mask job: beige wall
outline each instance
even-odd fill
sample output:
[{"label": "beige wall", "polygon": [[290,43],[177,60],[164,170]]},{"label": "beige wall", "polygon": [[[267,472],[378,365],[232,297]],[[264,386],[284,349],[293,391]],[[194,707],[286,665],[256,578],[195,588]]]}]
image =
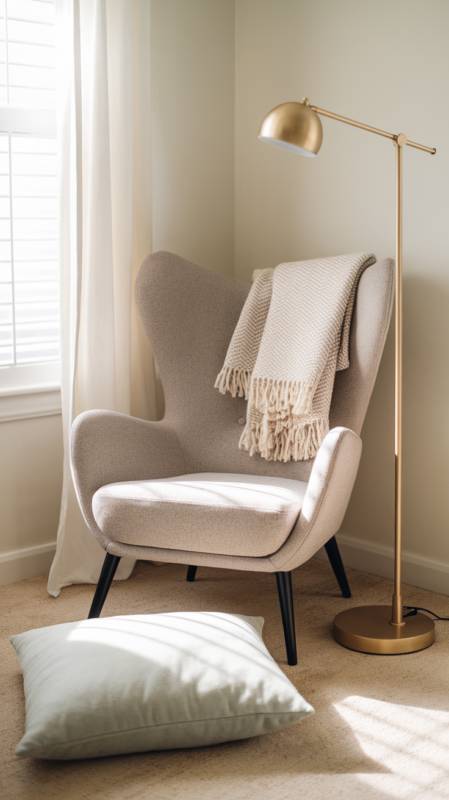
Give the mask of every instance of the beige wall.
[{"label": "beige wall", "polygon": [[0,422],[0,583],[16,580],[44,572],[49,568],[54,551],[52,544],[55,540],[59,517],[62,482],[62,430],[61,415]]},{"label": "beige wall", "polygon": [[[438,148],[435,157],[407,147],[404,156],[404,543],[409,564],[443,567],[439,588],[449,594],[449,291],[448,210],[449,151],[448,147],[449,3],[445,0],[260,0],[236,0],[236,148],[235,261],[236,276],[249,279],[253,268],[273,266],[279,262],[358,251],[374,251],[379,258],[394,255],[394,149],[390,141],[328,119],[323,119],[324,141],[317,159],[302,158],[259,142],[256,138],[261,119],[275,104],[308,96],[316,105],[396,133],[404,131],[410,139]],[[365,567],[377,571],[374,562],[389,554],[393,535],[393,443],[394,361],[391,331],[362,436],[364,447],[360,472],[341,532],[365,550]],[[409,571],[409,581],[419,582]]]},{"label": "beige wall", "polygon": [[204,266],[227,275],[233,275],[234,153],[234,1],[229,0],[152,0],[152,35],[153,191],[153,250],[169,250]]}]

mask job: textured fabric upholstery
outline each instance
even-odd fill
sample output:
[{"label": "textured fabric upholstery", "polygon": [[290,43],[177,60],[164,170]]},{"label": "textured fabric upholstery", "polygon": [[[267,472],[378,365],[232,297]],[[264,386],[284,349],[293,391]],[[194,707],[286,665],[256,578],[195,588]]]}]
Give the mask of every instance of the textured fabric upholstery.
[{"label": "textured fabric upholstery", "polygon": [[361,454],[361,440],[357,435],[345,428],[334,428],[326,437],[315,460],[302,505],[302,511],[289,537],[277,552],[267,557],[247,557],[212,554],[204,551],[172,550],[148,546],[133,546],[111,541],[107,548],[111,554],[151,560],[169,560],[175,563],[192,563],[199,565],[263,572],[287,571],[293,569],[306,561],[338,531],[350,497]]},{"label": "textured fabric upholstery", "polygon": [[300,517],[284,547],[271,557],[271,561],[277,570],[287,571],[297,566],[299,557],[303,564],[339,530],[348,504],[357,473],[362,450],[362,440],[353,432],[344,428],[333,428],[325,438],[315,459]]},{"label": "textured fabric upholstery", "polygon": [[[250,456],[237,448],[242,428],[238,420],[246,418],[246,400],[220,395],[214,387],[216,377],[222,367],[231,338],[249,289],[249,284],[216,274],[169,253],[158,253],[149,257],[142,266],[135,287],[137,304],[161,374],[166,400],[166,413],[164,422],[177,431],[188,461],[187,472],[226,472],[269,475],[307,481],[314,461],[270,464],[259,456]],[[386,260],[367,268],[359,283],[350,340],[350,367],[337,376],[331,407],[331,427],[343,425],[360,434],[380,361],[391,314],[393,295],[393,261]],[[340,375],[347,378],[342,384]]]},{"label": "textured fabric upholstery", "polygon": [[186,473],[186,466],[181,447],[176,433],[163,423],[148,422],[114,412],[100,411],[90,411],[78,416],[72,427],[71,448],[71,463],[80,506],[87,525],[105,549],[110,540],[97,525],[92,508],[92,499],[96,491],[102,486],[116,481],[156,479]]},{"label": "textured fabric upholstery", "polygon": [[148,481],[134,481],[109,484],[98,490],[93,497],[93,512],[99,528],[113,540],[128,544],[194,551],[203,549],[210,553],[244,556],[266,556],[277,550],[289,535],[298,517],[307,487],[305,482],[259,476],[205,473]]},{"label": "textured fabric upholstery", "polygon": [[[359,436],[377,373],[391,315],[393,299],[394,263],[390,258],[366,269],[359,282],[350,335],[350,368],[337,373],[330,412],[331,429],[314,460],[284,463],[267,461],[256,455],[251,457],[237,447],[246,413],[246,400],[221,394],[213,387],[251,285],[212,272],[169,253],[161,252],[148,257],[140,270],[135,289],[138,308],[160,370],[167,408],[163,422],[151,423],[108,412],[90,412],[77,418],[72,433],[72,467],[80,504],[88,526],[106,550],[115,555],[261,571],[291,570],[305,561],[336,533],[345,513],[357,471],[361,449]],[[121,522],[124,502],[110,499],[107,512],[92,511],[94,493],[111,483],[140,482],[202,473],[227,473],[232,475],[291,480],[308,484],[300,514],[281,543],[275,535],[271,544],[248,533],[248,546],[240,544],[234,553],[224,547],[231,541],[229,532],[220,551],[210,551],[209,526],[205,523],[202,536],[181,536],[180,529],[165,533],[172,543],[156,538],[155,530],[149,522],[146,535],[142,526],[135,530]],[[229,528],[234,510],[214,512],[214,520],[223,513],[229,514]]]}]

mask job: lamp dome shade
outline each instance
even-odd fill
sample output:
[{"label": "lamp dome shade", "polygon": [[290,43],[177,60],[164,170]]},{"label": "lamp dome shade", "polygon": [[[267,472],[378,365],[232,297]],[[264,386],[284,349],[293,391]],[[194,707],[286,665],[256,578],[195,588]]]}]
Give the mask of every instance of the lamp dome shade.
[{"label": "lamp dome shade", "polygon": [[286,102],[275,107],[268,113],[262,122],[259,132],[258,138],[268,143],[289,151],[310,157],[315,157],[319,151],[322,142],[323,132],[321,121],[317,113],[304,103],[294,102]]}]

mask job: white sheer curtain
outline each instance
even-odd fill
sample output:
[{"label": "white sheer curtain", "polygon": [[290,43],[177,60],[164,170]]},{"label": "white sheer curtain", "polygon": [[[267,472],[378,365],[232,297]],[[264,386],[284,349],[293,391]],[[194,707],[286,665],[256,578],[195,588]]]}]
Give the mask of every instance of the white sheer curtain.
[{"label": "white sheer curtain", "polygon": [[[62,587],[75,583],[96,583],[105,555],[82,519],[72,481],[69,458],[70,428],[76,416],[87,409],[102,408],[151,419],[156,419],[154,362],[134,305],[132,289],[140,264],[151,249],[150,28],[150,0],[56,0],[59,94],[60,269],[62,392],[64,444],[64,478],[56,555],[49,575],[48,592],[57,597]],[[115,578],[128,578],[135,562],[122,558]]]}]

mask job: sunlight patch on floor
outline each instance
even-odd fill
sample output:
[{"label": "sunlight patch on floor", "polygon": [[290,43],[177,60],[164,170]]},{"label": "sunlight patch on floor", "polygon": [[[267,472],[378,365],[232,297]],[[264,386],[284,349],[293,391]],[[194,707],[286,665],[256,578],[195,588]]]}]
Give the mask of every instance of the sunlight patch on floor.
[{"label": "sunlight patch on floor", "polygon": [[449,796],[449,712],[402,705],[359,696],[352,696],[336,704],[335,708],[352,730],[365,754],[389,772],[382,774],[361,774],[357,777],[384,793],[385,797],[423,800],[428,797],[434,800],[447,800]]}]

